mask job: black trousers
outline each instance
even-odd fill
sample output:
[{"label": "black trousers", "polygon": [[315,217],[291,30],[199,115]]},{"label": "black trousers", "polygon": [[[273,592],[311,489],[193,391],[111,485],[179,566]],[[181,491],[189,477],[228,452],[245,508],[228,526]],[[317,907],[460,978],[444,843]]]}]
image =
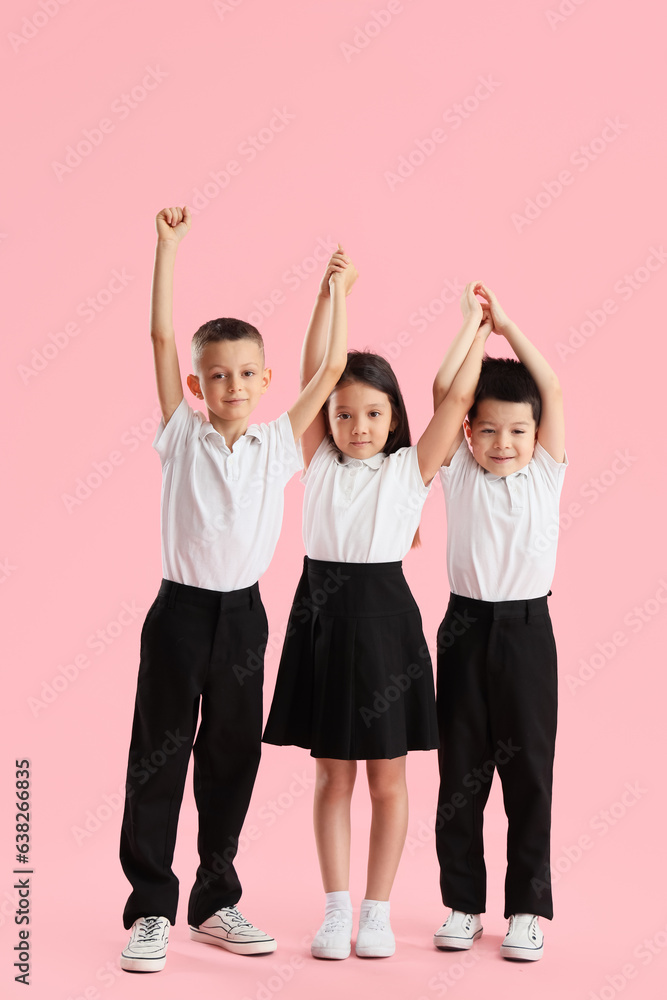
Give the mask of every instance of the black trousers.
[{"label": "black trousers", "polygon": [[[225,594],[163,580],[157,598],[148,612],[141,632],[141,654],[128,766],[120,849],[121,865],[133,888],[122,915],[126,929],[140,916],[161,915],[175,923],[179,882],[172,869],[177,824],[190,753],[194,754],[194,792],[199,816],[198,847],[200,862],[189,900],[188,923],[197,926],[222,906],[233,906],[241,897],[241,887],[233,862],[256,776],[261,751],[263,659],[269,627],[257,585]],[[201,721],[197,729],[201,699]]]},{"label": "black trousers", "polygon": [[546,597],[526,601],[484,602],[452,594],[444,619],[438,631],[437,684],[440,784],[436,829],[436,845],[441,874],[441,890],[444,904],[462,912],[482,913],[486,906],[486,873],[483,844],[483,815],[495,769],[499,773],[508,823],[505,917],[520,911],[553,918],[550,876],[550,841],[552,778],[557,715],[557,655]]}]

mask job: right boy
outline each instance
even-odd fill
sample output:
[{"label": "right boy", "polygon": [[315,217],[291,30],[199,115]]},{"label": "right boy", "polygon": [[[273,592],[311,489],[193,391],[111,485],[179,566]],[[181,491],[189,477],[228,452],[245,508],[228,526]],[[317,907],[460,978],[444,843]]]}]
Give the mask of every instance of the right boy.
[{"label": "right boy", "polygon": [[[330,259],[322,285],[330,289],[331,311],[325,359],[290,410],[271,423],[249,426],[249,417],[270,385],[271,370],[265,367],[262,337],[255,328],[240,320],[224,319],[208,322],[193,335],[193,373],[186,378],[189,390],[206,404],[208,419],[188,405],[183,394],[172,320],[173,274],[177,247],[192,225],[188,207],[162,209],[156,220],[158,234],[152,295],[151,334],[162,419],[153,444],[161,457],[163,476],[161,516],[163,581],[142,628],[140,664],[129,758],[120,851],[122,867],[133,887],[122,917],[132,936],[119,962],[126,971],[154,972],[165,966],[169,928],[177,916],[178,880],[171,869],[179,810],[191,749],[194,755],[194,788],[199,818],[198,849],[200,861],[187,909],[191,938],[244,955],[275,951],[276,941],[246,920],[236,907],[242,890],[233,863],[261,755],[263,659],[268,627],[257,582],[270,563],[282,522],[284,486],[301,464],[297,442],[322,407],[348,360],[345,297],[358,275],[340,249]],[[201,698],[201,721],[195,739]],[[246,669],[252,652],[253,670]]]},{"label": "right boy", "polygon": [[448,519],[447,565],[451,596],[438,636],[437,702],[440,739],[440,785],[436,839],[443,902],[452,911],[433,939],[439,949],[469,949],[482,932],[481,914],[486,905],[486,874],[482,831],[483,816],[494,770],[498,769],[508,821],[505,914],[510,923],[500,950],[504,958],[534,961],[543,957],[543,936],[538,917],[553,918],[548,873],[550,869],[551,796],[557,708],[556,650],[547,601],[555,567],[559,501],[566,465],[562,395],[558,379],[543,356],[503,311],[491,289],[480,283],[470,283],[461,299],[466,322],[450,347],[434,385],[434,403],[437,407],[467,352],[477,325],[489,315],[495,332],[504,336],[519,359],[484,358],[473,406],[460,433],[441,469]]}]

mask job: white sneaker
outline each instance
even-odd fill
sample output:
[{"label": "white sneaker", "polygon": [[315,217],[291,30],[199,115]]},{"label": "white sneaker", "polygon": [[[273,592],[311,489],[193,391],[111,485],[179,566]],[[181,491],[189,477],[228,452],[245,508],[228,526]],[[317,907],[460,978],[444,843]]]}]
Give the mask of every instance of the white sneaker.
[{"label": "white sneaker", "polygon": [[465,913],[461,911],[452,910],[445,922],[434,935],[433,940],[435,947],[441,950],[467,950],[471,948],[475,941],[482,936],[483,930],[480,915]]},{"label": "white sneaker", "polygon": [[329,913],[311,943],[311,953],[313,957],[327,959],[345,959],[350,956],[353,919],[351,910],[336,909]]},{"label": "white sneaker", "polygon": [[165,967],[170,924],[168,918],[161,916],[140,917],[132,924],[130,940],[128,944],[121,954],[120,961],[120,966],[123,970],[133,972],[155,972],[160,971]]},{"label": "white sneaker", "polygon": [[395,938],[390,925],[389,916],[389,902],[382,905],[374,904],[367,911],[362,908],[356,942],[356,955],[363,958],[376,957],[391,957],[395,952]]},{"label": "white sneaker", "polygon": [[538,923],[538,915],[518,913],[510,916],[507,934],[500,948],[502,957],[506,958],[532,961],[539,960],[543,954],[543,943],[544,937]]},{"label": "white sneaker", "polygon": [[274,952],[278,946],[276,940],[255,926],[242,915],[236,906],[221,908],[197,927],[189,926],[191,939],[201,942],[216,945],[238,954],[249,954],[253,955]]}]

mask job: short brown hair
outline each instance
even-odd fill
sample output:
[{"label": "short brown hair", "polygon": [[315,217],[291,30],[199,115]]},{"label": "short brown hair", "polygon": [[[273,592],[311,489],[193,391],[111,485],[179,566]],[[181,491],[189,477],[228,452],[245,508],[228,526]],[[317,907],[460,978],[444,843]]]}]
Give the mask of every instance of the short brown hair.
[{"label": "short brown hair", "polygon": [[191,344],[192,363],[196,369],[206,346],[211,343],[223,341],[238,341],[244,339],[250,340],[258,346],[264,360],[264,344],[262,336],[256,328],[247,322],[232,318],[219,318],[207,322],[198,329],[193,336]]}]

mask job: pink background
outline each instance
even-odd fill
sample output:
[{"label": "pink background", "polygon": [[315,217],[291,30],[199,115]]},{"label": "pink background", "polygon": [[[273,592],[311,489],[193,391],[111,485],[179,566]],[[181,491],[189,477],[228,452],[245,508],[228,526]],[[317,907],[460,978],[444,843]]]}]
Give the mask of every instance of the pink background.
[{"label": "pink background", "polygon": [[[389,998],[486,997],[658,997],[667,976],[663,780],[664,653],[660,638],[667,602],[664,520],[664,294],[664,34],[655,3],[559,0],[462,3],[232,0],[228,3],[14,0],[2,9],[5,172],[0,248],[6,281],[3,381],[5,508],[0,548],[7,724],[2,727],[1,978],[5,996],[24,995],[14,980],[14,758],[32,762],[32,998],[210,997],[368,997],[370,988]],[[280,939],[276,955],[250,961],[188,940],[184,906],[195,866],[196,814],[188,782],[174,863],[184,892],[164,974],[129,977],[115,963],[127,937],[120,919],[128,888],[116,857],[141,623],[160,582],[160,462],[150,446],[158,418],[147,318],[157,210],[171,204],[204,205],[178,255],[175,318],[183,375],[189,371],[189,338],[200,323],[221,314],[252,318],[264,332],[275,379],[256,416],[273,419],[296,397],[300,343],[322,268],[311,259],[320,241],[340,239],[362,275],[349,302],[351,344],[388,353],[403,385],[415,438],[429,419],[432,376],[459,322],[457,283],[482,278],[555,366],[565,391],[570,464],[562,497],[563,523],[551,605],[559,651],[561,686],[552,844],[556,918],[546,929],[545,960],[531,967],[501,961],[505,822],[496,781],[486,816],[489,892],[484,936],[469,957],[434,951],[430,937],[443,918],[432,830],[437,784],[436,753],[409,756],[410,835],[391,901],[398,953],[387,962],[316,963],[307,944],[321,920],[322,896],[310,817],[314,764],[305,750],[266,747],[247,821],[257,833],[239,855],[245,913]],[[404,564],[432,645],[447,601],[444,502],[437,482],[421,524],[424,546]],[[261,586],[272,629],[280,634],[299,572],[301,487],[296,476],[288,486],[283,536]],[[352,893],[356,908],[363,894],[369,809],[364,782],[355,794]],[[238,170],[200,202],[194,196],[234,159]],[[64,498],[91,476],[94,488],[69,510]],[[267,708],[279,659],[275,650],[267,657]],[[62,170],[67,152],[86,138],[92,143]],[[247,138],[260,134],[260,148],[251,159]]]}]

